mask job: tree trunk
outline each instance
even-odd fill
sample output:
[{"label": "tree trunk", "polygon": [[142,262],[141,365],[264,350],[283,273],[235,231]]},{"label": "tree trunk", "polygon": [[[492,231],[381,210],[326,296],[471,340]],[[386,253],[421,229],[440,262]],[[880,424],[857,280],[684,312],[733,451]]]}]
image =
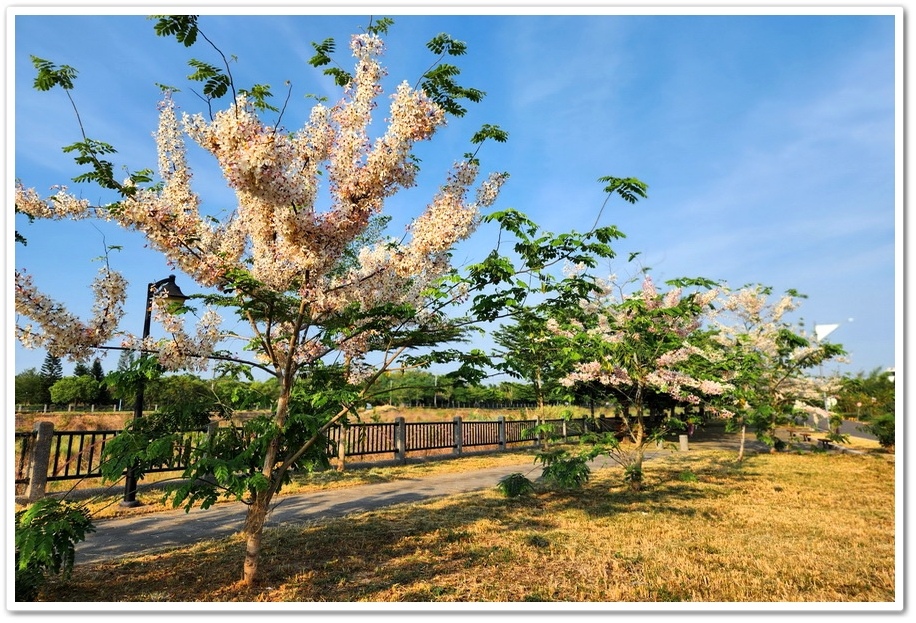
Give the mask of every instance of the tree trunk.
[{"label": "tree trunk", "polygon": [[262,545],[263,528],[265,524],[271,496],[268,489],[255,494],[254,499],[248,509],[244,529],[246,537],[246,550],[243,568],[242,581],[244,585],[251,586],[255,584],[258,578],[259,558]]},{"label": "tree trunk", "polygon": [[738,462],[742,462],[744,457],[745,444],[746,434],[746,424],[742,422],[740,436],[740,440],[738,458]]},{"label": "tree trunk", "polygon": [[[274,472],[279,449],[279,432],[268,445],[262,466],[262,473],[269,483],[266,489],[254,493],[252,501],[247,511],[244,532],[246,536],[246,553],[243,566],[242,583],[247,586],[253,586],[258,580],[259,557],[261,551],[263,531],[272,498],[277,489]],[[282,390],[278,399],[275,420],[280,430],[284,426],[288,411],[289,399],[291,392],[291,381],[281,383]]]},{"label": "tree trunk", "polygon": [[639,446],[635,451],[634,457],[630,466],[633,475],[628,482],[630,491],[635,492],[641,491],[643,486],[642,478],[644,454],[644,450],[642,446]]},{"label": "tree trunk", "polygon": [[539,369],[535,369],[535,378],[533,379],[537,405],[539,412],[543,413],[544,407],[544,398],[541,383],[541,374]]},{"label": "tree trunk", "polygon": [[630,463],[630,476],[628,480],[629,489],[634,492],[642,491],[642,477],[644,453],[647,437],[645,428],[645,424],[643,408],[641,400],[638,400],[636,407],[636,429],[634,439],[635,448],[634,450],[633,459]]}]

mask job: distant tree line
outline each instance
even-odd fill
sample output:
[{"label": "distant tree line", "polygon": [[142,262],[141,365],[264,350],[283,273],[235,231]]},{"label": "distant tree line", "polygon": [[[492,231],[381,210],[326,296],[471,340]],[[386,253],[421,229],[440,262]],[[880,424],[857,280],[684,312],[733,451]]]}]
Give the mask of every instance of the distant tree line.
[{"label": "distant tree line", "polygon": [[[602,413],[617,406],[614,397],[593,387],[581,386],[571,393],[558,383],[565,370],[554,365],[532,366],[544,356],[533,348],[532,362],[520,362],[520,349],[513,351],[519,379],[511,381],[469,383],[457,382],[447,373],[437,374],[421,370],[410,370],[386,373],[376,384],[370,406],[445,408],[460,406],[525,405],[572,403],[587,406],[595,405]],[[133,388],[118,382],[118,374],[105,373],[99,358],[89,366],[77,362],[71,375],[64,376],[60,358],[48,354],[40,370],[29,368],[15,375],[15,401],[16,405],[97,406],[119,404],[124,408],[132,408],[135,396]],[[187,410],[210,413],[267,409],[276,398],[278,390],[276,379],[250,380],[224,375],[207,380],[191,374],[168,374],[147,381],[144,394],[144,410],[181,407]],[[888,373],[881,368],[868,372],[842,376],[835,411],[838,415],[867,423],[893,416],[895,408],[895,386]],[[122,373],[130,368],[134,360],[132,353],[123,351],[116,371]],[[651,403],[655,411],[662,411],[671,405],[661,397]],[[513,367],[504,365],[501,370],[511,374]],[[499,336],[512,336],[512,330],[505,330]],[[520,378],[526,372],[530,379]]]}]

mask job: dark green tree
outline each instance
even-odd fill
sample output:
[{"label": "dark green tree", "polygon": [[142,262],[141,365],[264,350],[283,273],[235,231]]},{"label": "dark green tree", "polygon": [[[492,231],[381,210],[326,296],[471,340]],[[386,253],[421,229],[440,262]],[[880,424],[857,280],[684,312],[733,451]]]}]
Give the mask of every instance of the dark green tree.
[{"label": "dark green tree", "polygon": [[51,386],[63,378],[63,370],[61,358],[50,353],[48,353],[45,358],[39,373],[42,380],[43,402],[48,403],[52,402],[50,391]]},{"label": "dark green tree", "polygon": [[841,379],[840,389],[837,395],[836,411],[847,418],[868,421],[875,417],[895,412],[895,383],[887,370],[880,368],[875,368],[868,373],[860,372],[852,377],[846,376]]},{"label": "dark green tree", "polygon": [[265,381],[251,380],[243,380],[227,377],[220,377],[210,382],[212,390],[220,402],[233,411],[245,411],[265,409],[275,402],[278,394],[278,387],[275,379],[269,379]]},{"label": "dark green tree", "polygon": [[90,369],[90,373],[96,381],[100,382],[104,381],[105,375],[100,359],[95,358]]},{"label": "dark green tree", "polygon": [[75,363],[72,375],[77,377],[82,376],[93,376],[91,367],[83,362],[77,362]]},{"label": "dark green tree", "polygon": [[20,404],[36,405],[48,403],[48,399],[44,385],[44,381],[42,377],[35,368],[29,368],[20,373],[15,376],[15,403]]},{"label": "dark green tree", "polygon": [[97,404],[107,404],[111,402],[111,397],[107,389],[105,382],[105,373],[99,358],[94,358],[90,370],[90,375],[97,381],[99,388],[98,394],[93,401]]},{"label": "dark green tree", "polygon": [[195,428],[206,425],[213,418],[228,416],[231,410],[227,405],[222,404],[219,397],[213,390],[211,384],[191,374],[172,374],[162,376],[150,382],[146,387],[144,395],[147,408],[151,408],[168,422],[168,434],[178,430]]},{"label": "dark green tree", "polygon": [[874,417],[867,423],[862,425],[861,429],[876,436],[881,447],[884,448],[893,448],[896,443],[896,434],[895,415],[893,412]]}]

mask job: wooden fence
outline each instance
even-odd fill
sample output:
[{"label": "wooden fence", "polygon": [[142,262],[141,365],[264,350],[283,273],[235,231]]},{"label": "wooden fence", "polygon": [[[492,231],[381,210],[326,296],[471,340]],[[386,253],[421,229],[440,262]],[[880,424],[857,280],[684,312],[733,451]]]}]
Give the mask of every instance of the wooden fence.
[{"label": "wooden fence", "polygon": [[[579,437],[587,431],[610,432],[618,430],[619,420],[603,418],[592,419],[506,420],[503,416],[494,421],[464,421],[459,417],[444,422],[410,423],[399,417],[388,423],[363,423],[332,427],[328,432],[327,452],[342,463],[352,457],[368,460],[394,460],[404,463],[411,454],[436,452],[458,456],[470,449],[478,451],[491,449],[495,451],[537,443],[545,432],[543,425],[547,425],[551,437],[566,440]],[[117,430],[83,431],[55,431],[51,422],[38,422],[32,432],[15,433],[15,481],[17,498],[33,501],[45,496],[47,482],[56,481],[100,478],[105,445],[121,432]],[[187,466],[194,448],[215,428],[215,423],[210,428],[183,432],[176,438],[172,460],[167,464],[147,471],[152,472],[183,471]]]}]

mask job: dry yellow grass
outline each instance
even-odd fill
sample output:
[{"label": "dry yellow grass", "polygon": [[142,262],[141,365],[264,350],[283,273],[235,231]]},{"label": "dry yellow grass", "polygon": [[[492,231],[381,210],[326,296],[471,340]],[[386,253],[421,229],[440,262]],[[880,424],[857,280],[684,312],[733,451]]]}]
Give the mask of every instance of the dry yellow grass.
[{"label": "dry yellow grass", "polygon": [[583,490],[574,492],[541,491],[528,498],[506,499],[494,490],[405,505],[302,527],[268,530],[262,559],[263,583],[254,589],[237,586],[244,548],[240,537],[204,543],[179,551],[77,568],[69,581],[54,581],[42,592],[43,601],[364,602],[513,602],[536,601],[595,602],[892,602],[896,598],[894,456],[885,454],[782,453],[752,455],[739,467],[732,452],[705,451],[671,455],[646,464],[647,491],[631,494],[620,482],[620,469],[599,470]]}]

